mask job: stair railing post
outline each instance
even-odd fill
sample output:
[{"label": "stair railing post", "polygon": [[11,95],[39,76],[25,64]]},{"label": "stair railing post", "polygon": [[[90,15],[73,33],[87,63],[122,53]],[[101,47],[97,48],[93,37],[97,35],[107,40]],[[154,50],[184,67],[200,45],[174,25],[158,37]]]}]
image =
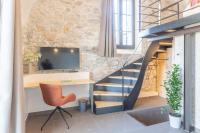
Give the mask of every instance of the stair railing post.
[{"label": "stair railing post", "polygon": [[123,102],[125,100],[124,89],[124,69],[127,64],[128,64],[128,60],[126,61],[125,62],[122,67],[121,69],[122,79],[122,92]]},{"label": "stair railing post", "polygon": [[123,74],[124,70],[124,64],[122,68],[121,67],[122,80],[122,95],[124,101],[124,72]]},{"label": "stair railing post", "polygon": [[142,10],[141,5],[142,7],[142,0],[139,0],[139,33],[142,29]]},{"label": "stair railing post", "polygon": [[[123,103],[125,99],[124,94],[124,65],[126,64],[124,64],[121,69],[122,79],[122,95]],[[125,110],[125,106],[123,104],[123,110]]]},{"label": "stair railing post", "polygon": [[159,4],[158,9],[159,11],[158,16],[158,21],[160,26],[161,22],[161,0],[159,0]]},{"label": "stair railing post", "polygon": [[180,9],[179,3],[177,3],[177,17],[179,21],[180,17],[180,15],[179,17],[180,13],[179,15]]}]

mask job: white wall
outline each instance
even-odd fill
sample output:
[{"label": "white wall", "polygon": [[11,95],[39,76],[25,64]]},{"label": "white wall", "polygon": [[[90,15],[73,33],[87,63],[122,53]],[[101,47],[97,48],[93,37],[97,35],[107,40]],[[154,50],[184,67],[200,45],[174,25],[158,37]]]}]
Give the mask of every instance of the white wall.
[{"label": "white wall", "polygon": [[182,71],[182,76],[185,76],[183,75],[184,73],[184,35],[182,35],[174,37],[174,46],[172,50],[172,64],[178,64],[180,67]]},{"label": "white wall", "polygon": [[195,51],[196,49],[195,54],[196,54],[195,57],[196,55],[195,62],[196,63],[195,66],[196,64],[195,68],[196,66],[195,70],[196,74],[195,77],[196,75],[195,80],[196,80],[195,83],[195,124],[196,128],[200,129],[200,50],[199,52],[200,48],[200,32],[199,32],[197,33],[196,34],[196,42]]},{"label": "white wall", "polygon": [[[195,77],[196,75],[195,80],[195,99],[194,116],[195,117],[194,119],[195,127],[198,129],[200,129],[200,68],[200,50],[200,32],[198,33],[196,33],[196,37],[195,52],[195,74],[196,72]],[[184,35],[180,35],[182,36],[177,36],[174,38],[175,44],[173,48],[172,57],[172,63],[175,63],[180,65],[182,69],[182,73],[185,73],[184,72]],[[183,74],[181,75],[185,76]]]},{"label": "white wall", "polygon": [[[182,79],[183,83],[183,88],[184,86],[184,35],[182,35],[174,37],[174,45],[172,49],[172,57],[171,61],[172,59],[172,64],[178,64],[180,66],[181,70]],[[181,113],[183,114],[184,112],[183,107]],[[181,89],[184,90],[184,88]],[[182,104],[183,106],[183,101]]]}]

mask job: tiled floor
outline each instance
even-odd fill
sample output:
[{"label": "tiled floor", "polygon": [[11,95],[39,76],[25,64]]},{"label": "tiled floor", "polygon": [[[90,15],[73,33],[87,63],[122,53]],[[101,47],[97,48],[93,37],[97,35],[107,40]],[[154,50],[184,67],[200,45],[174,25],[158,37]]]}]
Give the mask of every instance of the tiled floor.
[{"label": "tiled floor", "polygon": [[[42,132],[40,130],[40,128],[42,124],[47,118],[48,114],[46,115],[32,116],[28,118],[26,128],[26,133],[184,133],[182,131],[171,129],[168,122],[155,125],[151,126],[145,126],[133,118],[126,112],[120,112],[102,115],[95,115],[89,111],[84,113],[81,113],[77,110],[68,110],[73,114],[73,118],[68,118],[70,117],[66,115],[67,120],[70,126],[70,130],[66,129],[66,125],[65,124],[61,118],[58,113],[51,119]],[[137,104],[138,108],[140,104]]]}]

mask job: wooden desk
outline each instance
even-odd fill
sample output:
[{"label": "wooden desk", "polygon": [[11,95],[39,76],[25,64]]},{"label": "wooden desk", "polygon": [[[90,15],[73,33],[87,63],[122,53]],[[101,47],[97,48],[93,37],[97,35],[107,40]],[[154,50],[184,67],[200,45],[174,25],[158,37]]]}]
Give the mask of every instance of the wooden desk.
[{"label": "wooden desk", "polygon": [[62,86],[67,86],[82,85],[89,85],[89,95],[91,110],[93,113],[93,84],[96,83],[92,80],[64,80],[62,81],[44,81],[38,82],[24,83],[24,88],[25,90],[29,90],[33,89],[35,90],[40,89],[39,84],[39,83],[43,83],[56,84],[60,84]]},{"label": "wooden desk", "polygon": [[91,104],[91,108],[93,108],[93,85],[94,81],[90,80],[90,73],[88,72],[81,72],[69,73],[65,72],[67,73],[44,73],[32,74],[24,75],[24,86],[26,98],[26,103],[27,111],[28,113],[37,112],[48,110],[51,110],[52,108],[44,103],[41,93],[39,85],[39,83],[58,84],[60,84],[62,86],[63,90],[63,95],[70,93],[75,93],[77,97],[77,99],[75,102],[68,104],[65,106],[63,107],[77,107],[78,105],[78,99],[83,97],[87,97],[90,98]]},{"label": "wooden desk", "polygon": [[56,81],[55,80],[53,81],[54,80],[50,81],[45,80],[47,81],[34,82],[24,83],[24,88],[27,89],[31,89],[35,88],[37,89],[39,88],[39,84],[41,83],[54,84],[60,84],[62,86],[66,86],[70,85],[68,86],[73,85],[83,85],[92,84],[95,82],[92,80],[68,80]]}]

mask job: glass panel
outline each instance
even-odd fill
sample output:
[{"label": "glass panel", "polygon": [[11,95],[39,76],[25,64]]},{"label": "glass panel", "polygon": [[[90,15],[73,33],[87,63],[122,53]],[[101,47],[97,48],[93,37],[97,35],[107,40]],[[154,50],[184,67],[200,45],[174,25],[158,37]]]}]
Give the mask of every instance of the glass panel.
[{"label": "glass panel", "polygon": [[133,5],[132,0],[127,0],[127,15],[132,15],[132,11]]},{"label": "glass panel", "polygon": [[115,14],[115,30],[119,30],[119,14]]},{"label": "glass panel", "polygon": [[132,22],[133,24],[132,20],[132,16],[127,16],[127,31],[132,31],[133,27],[132,29]]},{"label": "glass panel", "polygon": [[122,14],[127,14],[127,0],[122,0]]},{"label": "glass panel", "polygon": [[[133,28],[133,23],[134,23],[132,19],[133,19],[133,4],[133,0],[114,0],[114,8],[115,26],[115,34],[116,44],[119,45],[129,45],[129,46],[133,45],[133,32],[132,34]],[[123,44],[120,44],[121,43]]]},{"label": "glass panel", "polygon": [[127,17],[128,16],[124,15],[122,17],[122,25],[123,23],[122,31],[127,31]]},{"label": "glass panel", "polygon": [[116,44],[119,45],[120,44],[119,41],[119,31],[116,31],[115,34]]},{"label": "glass panel", "polygon": [[127,43],[127,33],[125,32],[123,32],[123,45],[126,45]]},{"label": "glass panel", "polygon": [[114,13],[119,13],[119,0],[114,0]]},{"label": "glass panel", "polygon": [[127,45],[133,45],[133,36],[132,32],[127,32]]}]

